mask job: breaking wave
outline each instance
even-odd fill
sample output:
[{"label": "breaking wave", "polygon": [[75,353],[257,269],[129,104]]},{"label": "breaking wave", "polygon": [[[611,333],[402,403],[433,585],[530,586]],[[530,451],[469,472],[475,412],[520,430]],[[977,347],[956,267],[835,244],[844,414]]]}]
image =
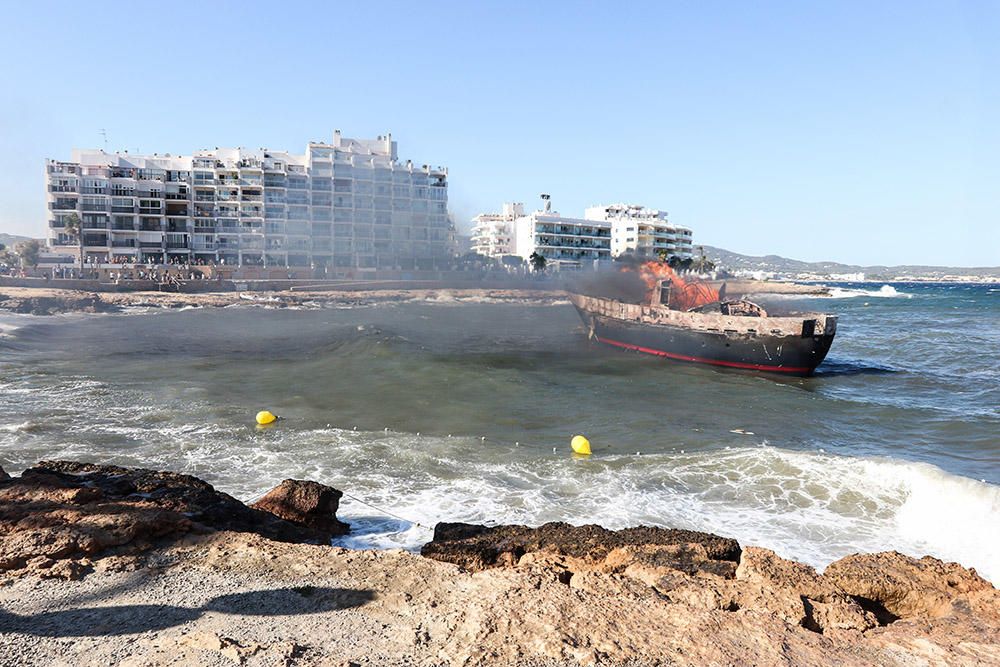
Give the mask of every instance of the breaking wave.
[{"label": "breaking wave", "polygon": [[890,285],[883,285],[877,290],[869,290],[849,288],[833,287],[830,291],[829,298],[852,298],[862,296],[880,298],[911,298],[912,294],[904,292],[900,292]]},{"label": "breaking wave", "polygon": [[[395,475],[373,475],[362,487],[359,498],[427,527],[438,521],[538,524],[556,519],[576,524],[596,523],[613,528],[642,524],[687,528],[736,537],[742,544],[759,545],[820,567],[855,551],[899,550],[918,557],[927,554],[978,568],[983,575],[1000,582],[1000,535],[983,529],[1000,521],[1000,487],[949,474],[931,465],[796,452],[766,446],[721,452],[624,457],[577,461],[560,454],[545,460],[521,464],[480,464],[475,474],[449,480],[426,480],[406,489],[393,482]],[[430,537],[421,526],[385,516],[373,516],[370,507],[344,500],[344,514],[356,522],[356,533],[343,541],[348,546],[417,548]],[[468,464],[459,459],[446,462],[456,474]]]}]

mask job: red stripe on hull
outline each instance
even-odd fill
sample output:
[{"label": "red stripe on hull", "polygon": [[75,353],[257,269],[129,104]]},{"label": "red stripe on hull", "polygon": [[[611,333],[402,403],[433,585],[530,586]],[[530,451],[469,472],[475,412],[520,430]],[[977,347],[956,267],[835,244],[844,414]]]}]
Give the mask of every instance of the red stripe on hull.
[{"label": "red stripe on hull", "polygon": [[595,336],[599,342],[631,350],[678,360],[744,369],[790,373],[808,373],[814,370],[808,367],[788,367],[725,361],[672,353]]}]

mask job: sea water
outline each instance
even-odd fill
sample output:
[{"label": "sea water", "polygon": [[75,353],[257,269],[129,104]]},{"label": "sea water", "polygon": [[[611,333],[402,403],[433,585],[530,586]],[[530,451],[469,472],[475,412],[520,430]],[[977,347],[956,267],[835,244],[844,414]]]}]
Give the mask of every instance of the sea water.
[{"label": "sea water", "polygon": [[[340,514],[353,525],[344,546],[420,548],[436,521],[537,524],[557,520],[613,527],[646,524],[710,531],[822,567],[847,553],[890,549],[958,561],[1000,582],[1000,290],[995,286],[922,284],[842,285],[830,297],[785,301],[779,307],[819,309],[840,314],[838,335],[827,360],[812,378],[789,378],[695,366],[602,347],[589,341],[569,302],[545,305],[459,301],[363,305],[347,309],[268,309],[257,303],[223,309],[43,317],[0,315],[0,465],[14,473],[42,459],[62,458],[165,469],[194,474],[243,500],[251,501],[285,478],[314,479],[345,491]],[[577,432],[589,436],[595,453],[586,459],[572,457],[568,441]],[[271,429],[256,429],[252,417],[263,408],[286,418]]]}]

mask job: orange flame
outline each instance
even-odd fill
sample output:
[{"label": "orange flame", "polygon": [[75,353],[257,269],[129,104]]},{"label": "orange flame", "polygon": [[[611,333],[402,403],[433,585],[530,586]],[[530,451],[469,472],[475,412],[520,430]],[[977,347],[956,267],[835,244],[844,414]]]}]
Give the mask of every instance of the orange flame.
[{"label": "orange flame", "polygon": [[671,289],[670,298],[670,308],[684,311],[717,301],[720,299],[718,290],[705,283],[698,281],[685,281],[666,263],[655,261],[647,261],[639,266],[639,275],[646,284],[647,288],[647,301],[651,300],[656,285],[661,281],[669,281]]}]

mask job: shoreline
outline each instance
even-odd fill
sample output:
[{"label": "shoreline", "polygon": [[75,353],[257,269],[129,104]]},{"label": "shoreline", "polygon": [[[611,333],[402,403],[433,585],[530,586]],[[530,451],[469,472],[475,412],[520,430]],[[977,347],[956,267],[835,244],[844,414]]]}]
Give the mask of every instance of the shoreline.
[{"label": "shoreline", "polygon": [[48,315],[78,312],[91,313],[120,313],[135,308],[158,308],[166,310],[178,310],[184,308],[222,308],[238,306],[253,306],[277,309],[284,308],[332,308],[362,306],[382,303],[472,301],[517,302],[539,305],[549,305],[566,300],[564,294],[557,290],[493,289],[392,289],[347,291],[337,290],[310,291],[306,290],[250,291],[190,293],[162,292],[97,292],[50,288],[0,287],[0,310],[23,314]]},{"label": "shoreline", "polygon": [[[205,292],[109,291],[61,288],[56,284],[33,287],[0,285],[0,310],[21,314],[48,315],[78,312],[89,313],[119,313],[131,308],[160,308],[168,310],[186,308],[217,308],[239,306],[256,306],[270,308],[309,308],[362,306],[378,303],[475,301],[484,302],[515,302],[533,305],[551,305],[568,301],[567,292],[559,285],[531,287],[488,287],[402,286],[383,288],[357,283],[350,286],[316,284],[285,289]],[[735,294],[763,295],[822,296],[831,294],[824,285],[805,285],[739,280],[728,281]]]},{"label": "shoreline", "polygon": [[401,551],[358,551],[323,545],[322,538],[341,530],[336,514],[339,491],[313,483],[287,480],[249,507],[193,477],[141,469],[45,461],[8,480],[0,476],[0,664],[499,665],[837,664],[841,665],[1000,664],[1000,592],[968,569],[927,557],[915,559],[892,552],[847,556],[818,573],[812,568],[710,533],[643,528],[608,531],[595,526],[546,525],[539,527],[438,524],[422,555]]}]

